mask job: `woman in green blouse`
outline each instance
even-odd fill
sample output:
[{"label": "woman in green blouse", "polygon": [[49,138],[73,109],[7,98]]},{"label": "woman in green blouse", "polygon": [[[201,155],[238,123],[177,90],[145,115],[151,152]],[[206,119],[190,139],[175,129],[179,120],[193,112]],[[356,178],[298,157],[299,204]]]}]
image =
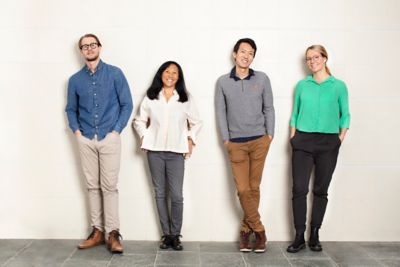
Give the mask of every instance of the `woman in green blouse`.
[{"label": "woman in green blouse", "polygon": [[347,88],[344,82],[332,76],[326,64],[328,55],[324,47],[320,45],[314,45],[307,48],[306,53],[306,63],[312,74],[297,83],[291,121],[290,141],[293,149],[292,154],[293,195],[292,202],[295,228],[296,232],[295,241],[287,248],[287,252],[296,253],[305,247],[304,233],[306,229],[307,196],[312,169],[315,168],[315,177],[313,187],[313,199],[310,236],[308,245],[312,251],[323,251],[319,239],[318,231],[322,223],[327,203],[328,188],[336,165],[339,148],[344,139],[350,123]]}]

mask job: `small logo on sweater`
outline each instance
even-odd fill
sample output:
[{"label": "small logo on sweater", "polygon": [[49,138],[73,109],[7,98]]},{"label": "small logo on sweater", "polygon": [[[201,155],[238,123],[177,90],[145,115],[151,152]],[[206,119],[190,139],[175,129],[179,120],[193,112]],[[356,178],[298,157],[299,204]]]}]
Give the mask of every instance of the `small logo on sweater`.
[{"label": "small logo on sweater", "polygon": [[257,85],[259,84],[256,84],[252,85],[249,89],[251,90],[249,91],[256,92],[260,92],[261,90],[261,86]]}]

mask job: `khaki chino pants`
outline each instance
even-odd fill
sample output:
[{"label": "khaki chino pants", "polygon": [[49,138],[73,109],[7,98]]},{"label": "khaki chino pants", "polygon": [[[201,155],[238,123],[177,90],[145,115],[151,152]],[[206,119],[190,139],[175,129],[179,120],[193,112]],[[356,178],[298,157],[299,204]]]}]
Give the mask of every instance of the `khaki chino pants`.
[{"label": "khaki chino pants", "polygon": [[90,225],[108,233],[114,230],[119,230],[118,195],[117,185],[120,166],[121,148],[121,142],[120,135],[115,133],[108,133],[105,138],[99,141],[95,138],[91,140],[83,136],[77,137],[82,167],[84,175],[86,179],[86,184],[88,192],[90,215]]},{"label": "khaki chino pants", "polygon": [[258,211],[260,199],[260,187],[265,160],[269,149],[270,143],[270,138],[266,135],[255,140],[242,143],[228,142],[228,150],[239,199],[244,213],[244,217],[241,226],[241,231],[247,232],[252,231],[259,232],[265,230],[260,218],[260,215]]}]

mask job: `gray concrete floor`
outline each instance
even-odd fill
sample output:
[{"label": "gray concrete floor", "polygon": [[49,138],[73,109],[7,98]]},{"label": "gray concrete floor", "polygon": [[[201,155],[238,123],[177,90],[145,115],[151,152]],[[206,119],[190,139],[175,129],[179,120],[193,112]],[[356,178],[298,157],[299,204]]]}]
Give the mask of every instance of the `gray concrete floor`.
[{"label": "gray concrete floor", "polygon": [[104,245],[86,250],[79,250],[75,247],[81,240],[0,240],[0,265],[13,267],[38,266],[90,267],[99,266],[109,267],[126,266],[227,266],[231,267],[238,266],[316,266],[320,267],[333,266],[400,266],[400,242],[323,242],[323,252],[314,252],[307,249],[295,254],[286,253],[287,242],[269,242],[267,251],[262,254],[238,252],[238,244],[234,242],[185,242],[183,239],[184,251],[162,250],[158,249],[158,242],[148,241],[123,241],[124,249],[124,255],[111,255]]}]

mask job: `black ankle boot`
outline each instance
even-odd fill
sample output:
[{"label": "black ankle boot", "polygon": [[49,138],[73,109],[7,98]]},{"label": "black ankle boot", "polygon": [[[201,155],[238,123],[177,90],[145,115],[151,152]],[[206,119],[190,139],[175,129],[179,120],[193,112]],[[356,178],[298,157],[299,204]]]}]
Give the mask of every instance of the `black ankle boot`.
[{"label": "black ankle boot", "polygon": [[287,247],[287,252],[292,253],[296,253],[300,251],[300,250],[305,248],[305,245],[304,232],[300,232],[302,233],[296,233],[295,239],[291,245]]},{"label": "black ankle boot", "polygon": [[172,242],[173,236],[171,235],[163,235],[161,240],[160,243],[159,247],[162,249],[167,249],[171,247],[172,246]]},{"label": "black ankle boot", "polygon": [[172,238],[172,244],[171,242],[172,248],[175,250],[179,250],[177,251],[183,250],[183,247],[180,240],[181,235],[173,235]]},{"label": "black ankle boot", "polygon": [[308,244],[310,249],[313,251],[322,251],[322,247],[319,240],[319,236],[318,231],[320,230],[316,227],[312,227],[311,230],[310,236]]}]

